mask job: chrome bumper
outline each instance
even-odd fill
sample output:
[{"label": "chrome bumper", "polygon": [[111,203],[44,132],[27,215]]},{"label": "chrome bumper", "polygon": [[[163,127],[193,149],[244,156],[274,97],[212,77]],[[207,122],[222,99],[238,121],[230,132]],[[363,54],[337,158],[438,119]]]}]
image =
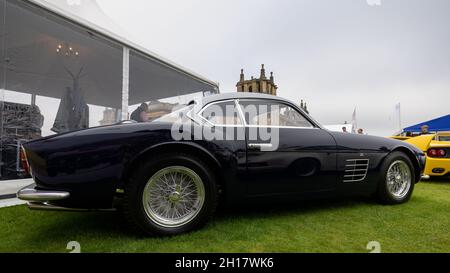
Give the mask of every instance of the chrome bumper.
[{"label": "chrome bumper", "polygon": [[20,200],[34,202],[46,202],[53,201],[62,200],[66,199],[70,197],[70,193],[69,192],[59,191],[47,191],[39,190],[35,189],[36,185],[32,184],[20,190],[17,194],[17,196]]},{"label": "chrome bumper", "polygon": [[56,206],[50,203],[51,201],[55,201],[67,199],[70,197],[70,193],[63,191],[49,191],[37,190],[35,183],[22,189],[17,193],[17,197],[21,200],[30,202],[27,205],[29,209],[34,210],[59,211],[85,212],[92,211],[115,211],[115,209],[85,209],[69,208]]}]

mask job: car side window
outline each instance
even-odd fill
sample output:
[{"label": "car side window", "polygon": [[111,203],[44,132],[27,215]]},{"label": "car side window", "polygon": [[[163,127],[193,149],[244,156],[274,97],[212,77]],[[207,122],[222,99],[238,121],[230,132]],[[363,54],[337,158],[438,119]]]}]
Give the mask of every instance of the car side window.
[{"label": "car side window", "polygon": [[245,117],[247,124],[251,126],[285,127],[310,128],[314,128],[313,124],[294,108],[281,102],[266,100],[244,100],[239,102]]},{"label": "car side window", "polygon": [[242,126],[243,122],[240,117],[238,110],[234,101],[225,101],[227,102],[214,103],[207,106],[201,113],[201,117],[210,123],[217,126]]}]

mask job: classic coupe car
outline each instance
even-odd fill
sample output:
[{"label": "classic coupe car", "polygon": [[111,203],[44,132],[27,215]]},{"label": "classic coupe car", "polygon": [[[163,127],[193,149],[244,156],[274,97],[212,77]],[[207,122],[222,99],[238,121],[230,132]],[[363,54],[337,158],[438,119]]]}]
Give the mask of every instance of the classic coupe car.
[{"label": "classic coupe car", "polygon": [[400,141],[384,138],[332,132],[325,129],[294,103],[275,96],[247,93],[229,93],[202,98],[175,112],[149,123],[127,123],[89,129],[52,136],[23,144],[23,158],[24,166],[30,171],[36,183],[18,192],[18,198],[28,201],[30,209],[83,211],[98,210],[109,210],[120,207],[131,224],[147,234],[160,235],[171,235],[191,231],[204,225],[214,213],[219,202],[227,206],[240,206],[248,201],[272,202],[276,200],[294,200],[329,197],[359,195],[375,196],[382,204],[401,204],[409,200],[425,166],[426,157],[420,149]]}]

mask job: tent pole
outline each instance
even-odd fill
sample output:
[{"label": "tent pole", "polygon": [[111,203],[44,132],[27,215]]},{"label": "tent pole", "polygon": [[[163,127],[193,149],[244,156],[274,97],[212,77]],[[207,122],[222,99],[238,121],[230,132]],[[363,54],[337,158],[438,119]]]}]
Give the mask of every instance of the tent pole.
[{"label": "tent pole", "polygon": [[122,101],[121,116],[121,120],[128,120],[129,118],[128,112],[129,98],[129,63],[130,59],[129,56],[130,52],[129,48],[125,47],[123,47],[123,65],[122,86]]}]

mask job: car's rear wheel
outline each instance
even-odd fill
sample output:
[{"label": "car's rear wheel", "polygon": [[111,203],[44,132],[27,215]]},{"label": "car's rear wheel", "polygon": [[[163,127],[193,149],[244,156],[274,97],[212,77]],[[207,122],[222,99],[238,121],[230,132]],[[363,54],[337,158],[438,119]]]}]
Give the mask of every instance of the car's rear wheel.
[{"label": "car's rear wheel", "polygon": [[416,181],[414,168],[408,156],[401,152],[394,152],[386,158],[381,168],[381,176],[376,196],[381,203],[394,205],[395,204],[401,204],[409,201],[414,190],[415,181]]},{"label": "car's rear wheel", "polygon": [[145,233],[155,235],[174,235],[191,231],[204,225],[214,213],[217,205],[217,191],[214,176],[206,165],[199,159],[188,155],[170,154],[163,156],[158,160],[143,164],[127,185],[125,193],[124,211],[130,223]]}]

